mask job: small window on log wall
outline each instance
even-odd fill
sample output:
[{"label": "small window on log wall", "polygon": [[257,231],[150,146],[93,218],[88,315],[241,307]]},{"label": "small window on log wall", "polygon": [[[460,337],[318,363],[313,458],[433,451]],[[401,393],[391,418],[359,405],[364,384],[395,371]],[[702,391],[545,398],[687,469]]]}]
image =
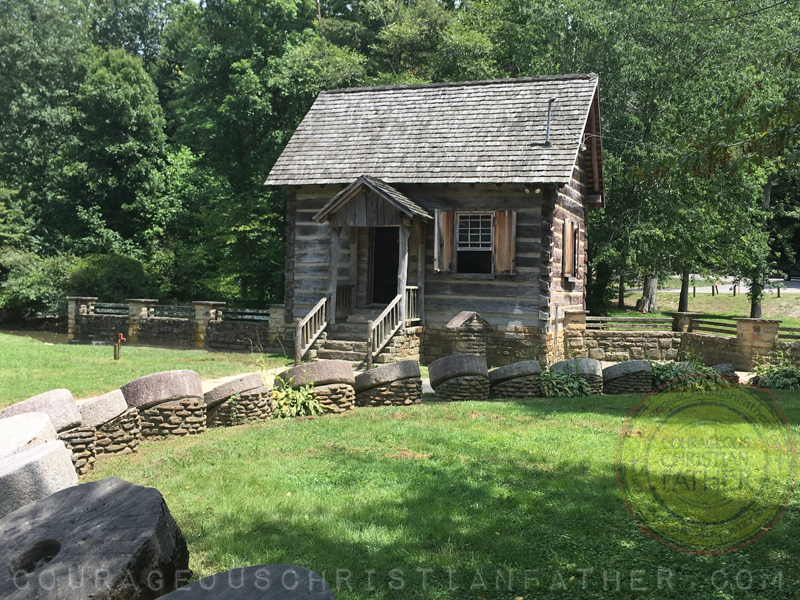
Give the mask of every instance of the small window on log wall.
[{"label": "small window on log wall", "polygon": [[438,272],[449,271],[464,274],[513,274],[515,266],[516,224],[516,211],[460,212],[449,210],[436,210],[435,223],[434,270]]},{"label": "small window on log wall", "polygon": [[566,219],[563,226],[562,247],[562,276],[573,280],[578,278],[578,266],[580,229],[578,224],[572,220]]}]

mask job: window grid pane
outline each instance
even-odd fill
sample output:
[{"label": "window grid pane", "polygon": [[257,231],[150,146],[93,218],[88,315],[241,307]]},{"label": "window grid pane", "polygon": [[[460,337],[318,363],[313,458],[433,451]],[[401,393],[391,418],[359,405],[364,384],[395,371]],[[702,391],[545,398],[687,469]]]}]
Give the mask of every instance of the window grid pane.
[{"label": "window grid pane", "polygon": [[468,215],[459,215],[458,224],[458,249],[463,250],[470,249],[491,251],[492,247],[492,214],[470,214]]}]

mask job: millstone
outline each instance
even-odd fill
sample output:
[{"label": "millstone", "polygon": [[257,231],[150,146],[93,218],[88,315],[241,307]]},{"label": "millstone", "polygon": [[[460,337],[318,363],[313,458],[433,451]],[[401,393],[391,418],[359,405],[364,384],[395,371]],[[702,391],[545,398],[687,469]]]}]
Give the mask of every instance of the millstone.
[{"label": "millstone", "polygon": [[[72,455],[62,440],[41,444],[27,450],[8,456],[0,461],[0,518],[34,502],[66,488],[77,485],[78,478],[72,462]],[[0,540],[6,541],[1,533]],[[6,597],[0,593],[0,598]]]},{"label": "millstone", "polygon": [[605,368],[602,373],[604,381],[609,382],[621,377],[643,372],[647,373],[651,373],[652,369],[649,361],[645,360],[635,360],[631,361],[627,361],[615,364]]},{"label": "millstone", "polygon": [[0,460],[16,453],[57,439],[57,433],[49,417],[43,413],[26,413],[0,420]]},{"label": "millstone", "polygon": [[494,385],[509,380],[538,374],[542,371],[537,360],[531,360],[514,363],[494,369],[488,373],[488,378],[491,384]]},{"label": "millstone", "polygon": [[429,366],[430,385],[435,389],[441,384],[453,378],[467,376],[481,376],[488,379],[488,372],[486,359],[482,356],[462,354],[444,357],[433,362]]},{"label": "millstone", "polygon": [[252,373],[246,375],[222,384],[205,393],[204,398],[207,408],[211,408],[227,400],[235,394],[260,388],[264,385],[263,379],[259,373]]},{"label": "millstone", "polygon": [[82,422],[80,413],[72,395],[68,389],[55,389],[27,399],[0,411],[0,418],[6,418],[25,413],[40,412],[48,415],[57,431],[60,432],[80,426]]},{"label": "millstone", "polygon": [[578,358],[561,361],[554,364],[550,367],[551,371],[558,371],[570,373],[576,373],[584,377],[593,376],[599,377],[602,382],[603,373],[602,366],[599,360],[588,358]]},{"label": "millstone", "polygon": [[236,569],[201,579],[161,598],[164,600],[324,600],[335,600],[332,590],[324,579],[312,571],[293,565],[263,565]]},{"label": "millstone", "polygon": [[293,389],[298,389],[306,385],[321,386],[338,383],[344,383],[353,386],[356,382],[351,362],[340,360],[322,360],[297,366],[280,373],[276,377],[275,384],[279,385],[283,382],[289,383]]},{"label": "millstone", "polygon": [[113,420],[128,410],[128,406],[121,390],[118,389],[88,401],[79,407],[84,426],[99,427]]},{"label": "millstone", "polygon": [[190,370],[174,370],[145,376],[124,385],[121,390],[129,407],[136,408],[142,410],[166,402],[190,398],[203,398],[202,386],[199,375],[195,372]]},{"label": "millstone", "polygon": [[66,489],[16,511],[0,519],[0,565],[0,597],[9,600],[151,600],[175,589],[190,578],[187,544],[158,490],[134,485],[116,477]]},{"label": "millstone", "polygon": [[381,385],[408,378],[420,378],[420,370],[418,362],[409,360],[383,365],[373,369],[363,372],[356,376],[354,388],[357,394],[361,392]]}]

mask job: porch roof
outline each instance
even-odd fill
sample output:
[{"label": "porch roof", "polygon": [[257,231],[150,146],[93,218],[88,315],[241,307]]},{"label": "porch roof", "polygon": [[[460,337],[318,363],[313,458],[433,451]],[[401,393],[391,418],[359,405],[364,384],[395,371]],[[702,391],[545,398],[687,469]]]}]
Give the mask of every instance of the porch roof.
[{"label": "porch roof", "polygon": [[354,198],[362,188],[366,187],[372,190],[400,211],[410,217],[418,216],[429,220],[433,218],[429,212],[395,188],[380,179],[366,175],[363,175],[331,199],[313,218],[318,222],[322,222],[331,214],[336,212]]}]

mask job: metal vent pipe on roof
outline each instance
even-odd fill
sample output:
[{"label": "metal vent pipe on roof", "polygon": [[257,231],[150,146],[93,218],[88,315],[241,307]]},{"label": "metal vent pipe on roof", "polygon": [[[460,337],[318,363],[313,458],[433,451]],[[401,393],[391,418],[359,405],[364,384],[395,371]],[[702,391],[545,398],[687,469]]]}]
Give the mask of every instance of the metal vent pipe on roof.
[{"label": "metal vent pipe on roof", "polygon": [[550,136],[551,116],[552,110],[552,106],[553,102],[558,98],[553,97],[548,100],[548,111],[547,118],[546,135],[546,139],[544,143],[535,142],[531,145],[537,146],[541,146],[545,148],[551,148]]}]

